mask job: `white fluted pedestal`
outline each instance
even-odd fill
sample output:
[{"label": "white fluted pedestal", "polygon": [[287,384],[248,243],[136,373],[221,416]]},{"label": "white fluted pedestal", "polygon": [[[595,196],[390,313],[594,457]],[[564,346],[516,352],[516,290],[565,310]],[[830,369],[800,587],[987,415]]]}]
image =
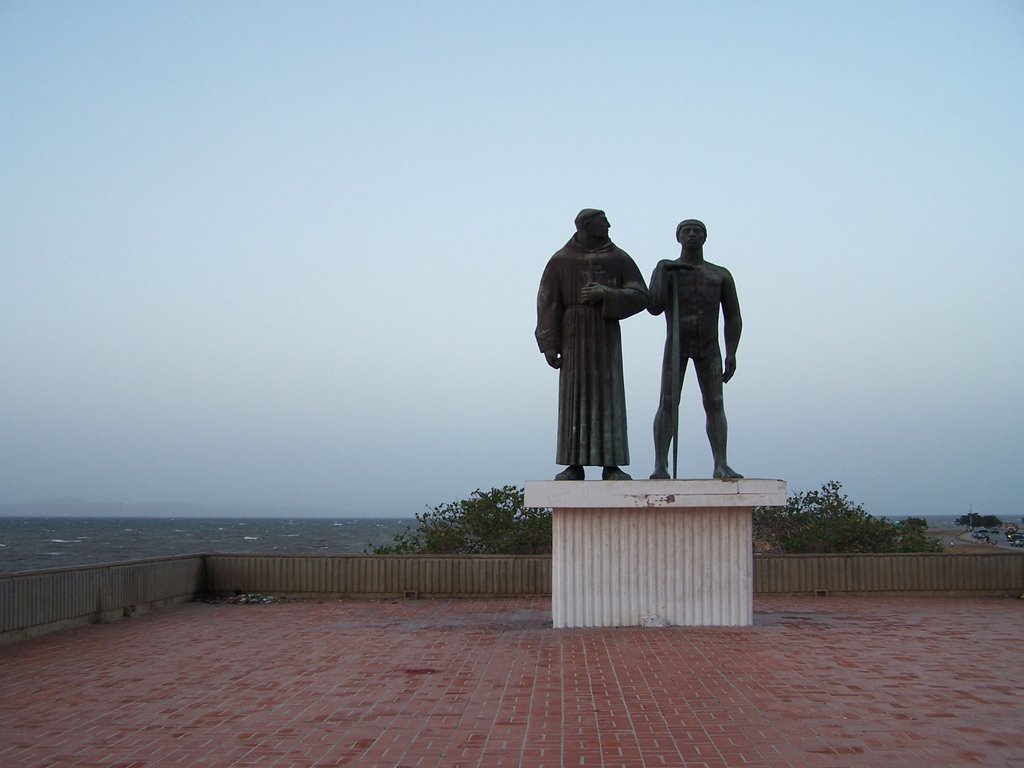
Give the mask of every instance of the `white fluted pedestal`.
[{"label": "white fluted pedestal", "polygon": [[763,479],[743,479],[732,481],[708,480],[621,481],[558,481],[525,483],[525,506],[553,508],[552,614],[555,628],[625,626],[750,626],[753,622],[753,565],[751,514],[753,507],[786,504],[786,481]]}]

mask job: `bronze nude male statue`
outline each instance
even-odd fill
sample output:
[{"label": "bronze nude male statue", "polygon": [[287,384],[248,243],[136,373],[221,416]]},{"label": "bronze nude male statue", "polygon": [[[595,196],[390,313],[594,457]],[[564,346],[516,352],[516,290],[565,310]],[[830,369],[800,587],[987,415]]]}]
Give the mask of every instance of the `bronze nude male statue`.
[{"label": "bronze nude male statue", "polygon": [[621,341],[619,322],[647,308],[650,295],[639,269],[627,253],[613,244],[608,236],[610,225],[603,210],[584,209],[576,216],[576,234],[551,257],[544,270],[538,292],[536,340],[549,365],[559,371],[558,425],[556,463],[569,466],[556,476],[556,480],[584,480],[584,466],[601,466],[603,480],[630,480],[630,476],[619,467],[629,463]]},{"label": "bronze nude male statue", "polygon": [[[727,422],[724,409],[723,384],[731,380],[736,368],[736,353],[742,329],[742,322],[734,280],[727,269],[703,260],[703,249],[708,230],[700,220],[686,219],[677,226],[676,237],[681,246],[681,256],[675,260],[661,260],[652,274],[649,311],[655,315],[666,313],[667,335],[664,352],[659,406],[654,421],[655,467],[650,479],[669,479],[667,456],[670,442],[673,446],[673,479],[677,473],[678,449],[678,412],[683,379],[688,361],[693,360],[706,414],[706,428],[714,460],[713,477],[723,479],[742,478],[727,463]],[[724,318],[725,359],[724,364],[718,339],[719,307]]]}]

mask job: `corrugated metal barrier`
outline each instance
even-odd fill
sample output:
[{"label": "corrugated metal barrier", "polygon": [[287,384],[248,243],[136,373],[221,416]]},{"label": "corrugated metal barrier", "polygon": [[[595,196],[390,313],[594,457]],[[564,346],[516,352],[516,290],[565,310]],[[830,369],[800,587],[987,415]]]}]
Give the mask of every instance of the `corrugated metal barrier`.
[{"label": "corrugated metal barrier", "polygon": [[26,572],[0,575],[0,644],[72,626],[112,620],[163,605],[192,600],[203,591],[204,565],[202,555],[189,556]]},{"label": "corrugated metal barrier", "polygon": [[[202,596],[258,592],[276,596],[378,598],[403,597],[478,597],[551,594],[551,556],[420,556],[416,555],[346,556],[195,555],[0,575],[0,645],[65,627],[117,619],[141,611]],[[1024,591],[1024,553],[976,555],[942,554],[760,555],[754,557],[754,594],[794,594],[1021,595]]]},{"label": "corrugated metal barrier", "polygon": [[255,592],[295,596],[400,597],[473,597],[530,594],[551,594],[551,556],[514,556],[486,555],[438,556],[416,555],[348,556],[290,556],[210,555],[206,557],[208,593],[218,595],[229,595],[238,592]]},{"label": "corrugated metal barrier", "polygon": [[[210,555],[206,557],[208,593],[218,595],[252,592],[297,596],[399,597],[492,596],[519,594],[551,594],[551,558],[547,556],[444,556],[388,555],[384,556]],[[918,553],[913,554],[761,555],[754,556],[754,594],[872,593],[913,594],[1021,594],[1024,590],[1024,553],[976,555]]]},{"label": "corrugated metal barrier", "polygon": [[939,553],[910,553],[900,554],[756,555],[754,559],[754,594],[887,593],[934,594],[1021,594],[1024,590],[1024,554],[1013,553],[968,555]]}]

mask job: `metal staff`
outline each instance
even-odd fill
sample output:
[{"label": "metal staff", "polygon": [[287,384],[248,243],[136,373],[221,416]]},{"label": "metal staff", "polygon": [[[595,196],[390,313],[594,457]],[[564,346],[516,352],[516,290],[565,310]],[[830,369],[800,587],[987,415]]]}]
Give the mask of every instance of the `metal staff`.
[{"label": "metal staff", "polygon": [[[673,448],[672,457],[673,467],[672,478],[677,480],[678,456],[679,419],[679,408],[681,397],[681,347],[680,334],[682,321],[679,282],[679,271],[675,270],[670,275],[670,291],[672,295],[673,309],[673,321],[670,325],[671,341],[670,361],[672,392],[672,417],[673,429],[672,442]],[[678,263],[678,270],[693,271],[694,266],[683,263]]]},{"label": "metal staff", "polygon": [[681,372],[679,323],[681,323],[678,273],[671,274],[670,288],[673,302],[673,321],[670,325],[671,333],[671,348],[670,357],[672,396],[672,422],[673,426],[672,445],[672,478],[677,480],[679,421],[679,407],[681,391]]}]

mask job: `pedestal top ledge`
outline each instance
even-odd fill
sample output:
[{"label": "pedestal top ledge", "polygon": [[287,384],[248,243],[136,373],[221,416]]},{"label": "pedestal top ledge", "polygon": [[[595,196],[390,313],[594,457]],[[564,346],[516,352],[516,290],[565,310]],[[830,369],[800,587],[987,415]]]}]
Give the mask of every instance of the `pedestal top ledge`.
[{"label": "pedestal top ledge", "polygon": [[735,480],[699,479],[688,480],[576,481],[558,481],[526,482],[525,487],[525,506],[530,509],[547,507],[563,509],[598,508],[682,508],[783,506],[788,498],[786,481],[773,479],[744,478]]}]

